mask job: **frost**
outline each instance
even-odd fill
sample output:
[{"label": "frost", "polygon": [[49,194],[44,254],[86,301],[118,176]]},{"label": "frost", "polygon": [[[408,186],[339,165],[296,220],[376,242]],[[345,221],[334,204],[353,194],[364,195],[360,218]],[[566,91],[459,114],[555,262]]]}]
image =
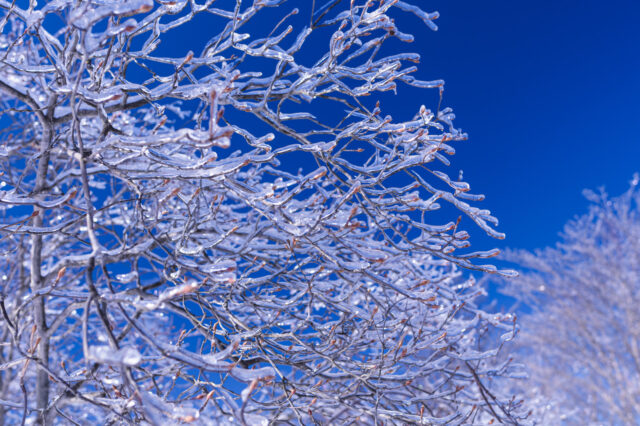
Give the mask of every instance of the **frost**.
[{"label": "frost", "polygon": [[[584,418],[598,418],[602,424],[633,424],[640,415],[640,408],[632,401],[638,390],[638,364],[639,356],[636,333],[640,317],[637,301],[640,294],[640,252],[637,245],[640,240],[640,192],[633,178],[626,192],[616,197],[611,197],[602,190],[585,193],[590,202],[588,212],[574,218],[565,225],[560,241],[554,246],[535,251],[509,251],[505,259],[516,264],[522,272],[517,279],[505,281],[499,289],[524,307],[520,311],[524,325],[512,343],[527,369],[511,367],[509,373],[513,376],[524,376],[528,371],[529,381],[512,387],[540,406],[536,417],[551,423],[577,424]],[[604,389],[616,398],[602,398]],[[514,335],[511,329],[502,339],[511,339]]]}]

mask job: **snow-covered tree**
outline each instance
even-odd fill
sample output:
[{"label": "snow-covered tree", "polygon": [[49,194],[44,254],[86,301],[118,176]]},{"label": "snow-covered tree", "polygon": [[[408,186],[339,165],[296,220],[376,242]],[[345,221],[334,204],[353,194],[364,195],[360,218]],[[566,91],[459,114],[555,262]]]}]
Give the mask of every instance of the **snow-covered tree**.
[{"label": "snow-covered tree", "polygon": [[640,192],[637,187],[639,177],[635,177],[629,190],[617,198],[609,198],[603,190],[598,193],[587,191],[586,196],[592,203],[587,214],[570,221],[565,227],[561,241],[555,247],[533,252],[511,252],[506,257],[520,264],[525,270],[518,279],[510,282],[506,290],[524,303],[529,313],[521,318],[522,329],[517,345],[530,372],[531,380],[524,387],[537,419],[543,424],[638,424],[640,420],[640,275]]},{"label": "snow-covered tree", "polygon": [[[512,316],[485,313],[474,302],[482,291],[463,269],[499,272],[474,260],[493,257],[498,251],[470,251],[464,226],[472,221],[492,237],[502,238],[489,211],[473,206],[484,197],[468,194],[469,185],[446,174],[453,144],[467,137],[452,125],[452,110],[417,106],[414,116],[395,121],[373,95],[405,85],[442,92],[443,82],[416,79],[419,56],[400,49],[414,38],[397,27],[393,17],[404,13],[434,29],[436,15],[405,1],[163,0],[55,0],[40,3],[0,0],[0,213],[1,299],[0,417],[7,423],[108,424],[194,422],[205,424],[471,423],[482,420],[517,423],[522,410],[519,401],[492,388],[491,377],[511,374],[513,364],[493,362],[501,346],[481,351],[480,338],[487,329],[504,328],[507,340],[515,330]],[[162,48],[180,28],[191,32],[192,44],[179,53]],[[453,221],[436,212],[442,202]]]}]

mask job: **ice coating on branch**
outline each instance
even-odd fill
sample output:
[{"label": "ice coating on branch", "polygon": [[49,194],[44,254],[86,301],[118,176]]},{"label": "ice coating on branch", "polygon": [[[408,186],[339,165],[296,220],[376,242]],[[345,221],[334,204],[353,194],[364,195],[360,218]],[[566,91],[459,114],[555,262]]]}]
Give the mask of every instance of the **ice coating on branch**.
[{"label": "ice coating on branch", "polygon": [[[471,245],[473,230],[501,239],[496,220],[453,168],[455,149],[467,136],[454,126],[452,109],[438,104],[420,105],[423,89],[442,94],[444,81],[431,78],[407,43],[416,40],[428,51],[434,33],[420,26],[403,28],[408,12],[432,27],[438,13],[427,13],[416,0],[286,2],[279,0],[245,2],[187,1],[57,1],[25,4],[0,0],[0,107],[3,127],[0,131],[0,288],[0,330],[7,338],[0,398],[9,424],[37,423],[41,413],[54,424],[72,419],[82,424],[120,423],[305,424],[363,423],[416,424],[516,423],[525,417],[522,404],[493,388],[494,378],[519,372],[496,351],[518,332],[512,317],[483,312],[476,303],[485,290],[464,269],[510,275],[489,264],[498,251]],[[405,115],[379,100],[405,87],[411,90]],[[190,35],[188,46],[169,42],[181,31]],[[26,409],[12,409],[16,394],[27,399]],[[494,345],[486,340],[491,335],[504,337]],[[482,385],[495,398],[483,400]]]},{"label": "ice coating on branch", "polygon": [[128,0],[126,1],[116,1],[108,3],[96,8],[87,7],[82,5],[74,10],[70,16],[70,20],[74,25],[84,29],[88,29],[94,24],[101,20],[110,16],[116,16],[120,17],[133,15],[148,12],[153,8],[153,0]]},{"label": "ice coating on branch", "polygon": [[397,1],[394,5],[404,11],[412,13],[418,17],[430,28],[435,31],[438,28],[433,21],[439,17],[439,12],[428,13],[419,8],[418,6],[409,4],[403,1]]},{"label": "ice coating on branch", "polygon": [[35,198],[16,194],[15,191],[0,191],[0,203],[11,205],[33,205],[45,208],[54,208],[60,206],[68,201],[78,193],[74,190],[72,190],[63,196],[49,200],[40,199],[42,197]]},{"label": "ice coating on branch", "polygon": [[168,419],[171,424],[181,424],[194,422],[199,418],[200,414],[197,409],[188,407],[183,407],[175,403],[167,403],[161,398],[149,392],[142,392],[138,394],[145,413],[149,414],[149,419],[155,424],[167,424]]},{"label": "ice coating on branch", "polygon": [[115,365],[135,366],[140,363],[142,359],[141,355],[136,348],[130,347],[124,347],[117,350],[105,345],[106,346],[91,346],[89,349],[89,359],[102,364]]}]

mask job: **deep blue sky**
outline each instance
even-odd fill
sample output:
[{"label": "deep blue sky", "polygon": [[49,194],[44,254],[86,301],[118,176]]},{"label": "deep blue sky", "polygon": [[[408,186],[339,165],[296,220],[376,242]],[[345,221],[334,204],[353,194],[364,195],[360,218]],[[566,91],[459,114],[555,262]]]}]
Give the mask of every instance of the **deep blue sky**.
[{"label": "deep blue sky", "polygon": [[[613,0],[606,2],[587,0],[544,0],[540,1],[510,0],[479,1],[471,0],[424,1],[425,10],[439,10],[439,32],[421,35],[418,39],[428,41],[416,47],[423,55],[422,67],[435,78],[443,78],[446,82],[444,104],[453,107],[457,116],[456,124],[470,134],[470,142],[456,146],[457,154],[452,160],[452,167],[462,169],[474,192],[484,193],[488,198],[482,203],[500,219],[500,231],[508,233],[502,246],[531,249],[554,244],[565,222],[575,215],[585,213],[587,204],[581,193],[583,189],[605,185],[610,194],[619,194],[626,189],[633,173],[640,170],[640,0]],[[476,239],[474,246],[493,243]]]},{"label": "deep blue sky", "polygon": [[[612,195],[625,191],[634,172],[640,171],[640,0],[612,0],[605,2],[590,0],[410,0],[427,11],[439,11],[438,32],[431,32],[418,18],[406,13],[395,11],[401,30],[416,35],[416,42],[401,49],[420,53],[423,58],[415,77],[425,80],[442,79],[446,81],[443,106],[452,106],[457,115],[456,126],[469,133],[470,141],[453,145],[458,153],[452,158],[450,174],[454,178],[462,170],[474,193],[483,193],[488,198],[478,206],[489,209],[501,220],[498,230],[507,234],[505,242],[485,238],[481,232],[471,232],[474,248],[506,247],[532,249],[555,244],[564,224],[575,215],[585,213],[587,205],[581,190],[604,185]],[[193,24],[171,34],[161,48],[184,56],[189,48],[198,51],[218,23],[208,14],[194,19]],[[384,114],[392,113],[396,119],[410,118],[417,111],[416,102],[435,110],[437,91],[417,92],[413,89],[399,89],[398,95],[382,94]],[[259,34],[267,31],[294,7],[308,9],[310,0],[291,0],[278,9],[266,11],[244,30]],[[309,61],[325,49],[328,40],[320,36],[308,50]],[[309,21],[304,12],[288,23],[303,25]]]}]

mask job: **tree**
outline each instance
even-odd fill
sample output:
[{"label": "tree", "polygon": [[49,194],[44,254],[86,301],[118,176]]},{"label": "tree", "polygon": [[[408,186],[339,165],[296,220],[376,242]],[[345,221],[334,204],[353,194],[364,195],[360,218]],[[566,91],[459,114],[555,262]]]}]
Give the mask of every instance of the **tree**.
[{"label": "tree", "polygon": [[[394,14],[411,13],[433,29],[436,16],[404,1],[309,2],[305,9],[284,9],[284,0],[226,1],[51,1],[41,6],[0,0],[2,132],[0,141],[2,234],[1,415],[6,423],[132,423],[201,422],[250,424],[283,423],[461,423],[489,419],[517,423],[521,405],[491,387],[490,376],[509,375],[515,366],[491,361],[501,346],[479,351],[480,337],[487,328],[504,328],[506,341],[515,329],[512,317],[485,313],[474,304],[482,290],[460,268],[498,273],[495,267],[471,262],[496,255],[497,250],[470,252],[463,225],[470,219],[491,236],[503,239],[490,212],[470,205],[484,197],[468,194],[469,186],[439,170],[448,165],[453,143],[467,137],[453,126],[451,109],[418,107],[415,116],[395,122],[371,94],[396,90],[398,84],[442,91],[443,81],[423,81],[413,77],[419,57],[386,44],[414,40],[395,25]],[[198,34],[198,18],[217,33],[194,51],[168,56],[161,45],[183,27]],[[468,218],[434,224],[439,201]]]},{"label": "tree", "polygon": [[536,417],[544,424],[636,424],[640,418],[640,335],[640,313],[637,309],[640,297],[640,193],[637,188],[638,178],[634,177],[630,190],[613,200],[603,191],[585,193],[592,202],[588,213],[571,221],[565,226],[561,241],[556,247],[532,252],[510,252],[507,258],[521,264],[525,271],[508,288],[509,292],[523,302],[531,312],[521,318],[522,329],[517,345],[530,372],[531,382],[527,384],[528,401],[536,401]]}]

